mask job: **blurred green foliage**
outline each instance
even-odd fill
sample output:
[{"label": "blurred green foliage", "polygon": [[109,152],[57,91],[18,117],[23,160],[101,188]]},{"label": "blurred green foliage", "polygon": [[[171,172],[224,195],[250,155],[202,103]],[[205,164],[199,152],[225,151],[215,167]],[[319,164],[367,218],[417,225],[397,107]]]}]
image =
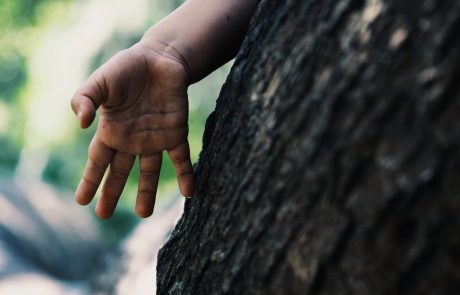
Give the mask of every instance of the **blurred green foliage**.
[{"label": "blurred green foliage", "polygon": [[[26,143],[25,132],[27,117],[26,107],[32,98],[26,89],[30,88],[29,71],[31,67],[30,59],[37,47],[36,42],[29,41],[49,29],[48,17],[51,12],[50,7],[55,4],[64,3],[67,10],[78,9],[77,5],[86,1],[50,0],[0,0],[0,171],[13,174]],[[77,125],[66,138],[48,146],[46,152],[46,161],[42,173],[42,179],[63,191],[72,192],[78,183],[86,160],[87,148],[95,129],[95,124],[86,131],[77,130]],[[201,140],[206,117],[212,110],[220,88],[229,70],[229,65],[218,70],[205,80],[189,88],[190,109],[189,122],[190,132],[189,137],[192,161],[196,161],[201,147]],[[111,38],[100,47],[87,66],[87,75],[102,64],[118,51],[130,46],[139,40],[147,27],[182,3],[182,0],[158,1],[152,3],[152,16],[143,29],[135,33],[115,32]],[[137,188],[138,164],[136,163],[127,184],[114,217],[110,221],[100,221],[108,242],[115,242],[125,235],[138,221],[133,212],[134,204]],[[164,202],[177,188],[175,173],[171,163],[165,152],[158,190],[157,203]],[[46,69],[43,69],[43,75],[47,75]],[[94,209],[94,201],[90,209]]]},{"label": "blurred green foliage", "polygon": [[51,0],[0,0],[0,146],[1,150],[0,157],[0,166],[2,170],[11,171],[17,164],[21,150],[22,140],[21,131],[23,127],[24,117],[22,116],[21,107],[17,98],[27,79],[26,64],[27,60],[22,47],[22,38],[24,34],[24,30],[36,24],[36,12],[41,3]]},{"label": "blurred green foliage", "polygon": [[48,0],[0,0],[0,13],[2,17],[0,20],[0,24],[3,29],[6,24],[12,27],[22,27],[31,24],[35,22],[35,10],[38,4],[45,1],[50,1]]}]

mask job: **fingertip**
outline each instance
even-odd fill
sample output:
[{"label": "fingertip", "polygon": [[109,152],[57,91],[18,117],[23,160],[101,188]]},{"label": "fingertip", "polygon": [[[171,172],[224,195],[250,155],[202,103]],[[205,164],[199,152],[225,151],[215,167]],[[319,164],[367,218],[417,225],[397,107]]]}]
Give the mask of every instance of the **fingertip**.
[{"label": "fingertip", "polygon": [[72,100],[71,105],[73,110],[76,115],[81,128],[85,129],[89,127],[93,121],[95,117],[96,107],[91,99],[85,95],[77,94]]},{"label": "fingertip", "polygon": [[96,214],[99,218],[103,220],[107,220],[111,218],[112,216],[112,214],[108,214],[100,213],[96,212]]},{"label": "fingertip", "polygon": [[150,217],[153,213],[153,208],[148,208],[147,206],[137,205],[136,204],[135,211],[137,216],[141,218],[145,218]]},{"label": "fingertip", "polygon": [[98,202],[95,209],[96,215],[101,219],[105,220],[111,218],[113,214],[113,210],[108,210],[108,208],[105,208],[101,202]]},{"label": "fingertip", "polygon": [[189,198],[193,197],[193,196],[195,192],[195,187],[193,174],[189,173],[191,174],[187,174],[180,176],[179,181],[179,188],[181,193],[184,197]]},{"label": "fingertip", "polygon": [[84,206],[89,204],[92,200],[94,195],[95,188],[88,188],[88,186],[86,186],[83,182],[85,181],[81,180],[79,185],[76,190],[75,195],[74,197],[76,202],[80,205]]},{"label": "fingertip", "polygon": [[86,112],[79,112],[77,116],[80,123],[80,127],[83,129],[85,129],[89,127],[92,123],[94,120],[95,116],[95,112],[94,110],[90,110]]},{"label": "fingertip", "polygon": [[91,201],[91,199],[77,195],[75,195],[75,201],[80,205],[84,206],[88,205]]}]

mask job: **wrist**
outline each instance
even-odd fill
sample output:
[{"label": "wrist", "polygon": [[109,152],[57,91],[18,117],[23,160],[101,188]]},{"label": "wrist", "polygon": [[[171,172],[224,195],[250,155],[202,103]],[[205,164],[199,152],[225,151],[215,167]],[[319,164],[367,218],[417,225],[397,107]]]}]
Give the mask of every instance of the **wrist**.
[{"label": "wrist", "polygon": [[187,75],[188,84],[191,84],[193,80],[193,76],[192,71],[189,64],[182,53],[173,42],[164,37],[153,34],[148,31],[137,45],[147,49],[153,51],[162,56],[173,60],[177,62],[182,65]]}]

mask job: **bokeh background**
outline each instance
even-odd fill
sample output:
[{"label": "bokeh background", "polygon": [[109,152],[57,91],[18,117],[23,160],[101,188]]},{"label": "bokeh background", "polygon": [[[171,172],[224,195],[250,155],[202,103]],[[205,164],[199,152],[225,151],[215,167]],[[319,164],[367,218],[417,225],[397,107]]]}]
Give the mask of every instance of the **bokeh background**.
[{"label": "bokeh background", "polygon": [[[140,40],[145,30],[180,5],[182,1],[151,0],[0,0],[0,177],[20,179],[24,182],[45,182],[54,187],[62,198],[70,198],[79,180],[86,160],[87,148],[95,129],[80,130],[70,108],[70,99],[73,93],[90,73],[117,52],[130,46]],[[190,113],[190,140],[192,160],[196,162],[201,146],[201,141],[205,120],[214,107],[215,100],[230,68],[228,64],[189,88]],[[117,244],[139,221],[133,210],[137,186],[138,166],[133,169],[113,219],[106,221],[97,221],[106,242]],[[165,155],[162,168],[156,204],[161,207],[178,188],[170,159]],[[94,211],[94,201],[87,209]]]}]

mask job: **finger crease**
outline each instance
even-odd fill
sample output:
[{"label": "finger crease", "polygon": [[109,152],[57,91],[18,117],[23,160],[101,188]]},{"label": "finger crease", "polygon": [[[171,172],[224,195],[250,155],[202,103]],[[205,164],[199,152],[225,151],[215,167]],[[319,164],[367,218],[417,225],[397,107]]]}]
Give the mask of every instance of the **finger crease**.
[{"label": "finger crease", "polygon": [[188,160],[187,158],[175,158],[177,159],[173,159],[173,162],[176,164],[182,164],[189,161]]},{"label": "finger crease", "polygon": [[103,172],[105,169],[105,165],[103,164],[98,163],[92,159],[90,157],[89,159],[94,166],[98,169],[102,170]]},{"label": "finger crease", "polygon": [[180,176],[184,176],[189,174],[193,174],[193,172],[180,172],[182,173],[178,173],[179,178]]},{"label": "finger crease", "polygon": [[98,184],[94,181],[90,180],[86,177],[84,177],[86,176],[82,177],[82,180],[94,186],[98,187]]},{"label": "finger crease", "polygon": [[126,178],[129,174],[130,173],[116,171],[112,170],[110,170],[111,175],[116,178]]},{"label": "finger crease", "polygon": [[147,194],[151,195],[155,194],[156,191],[155,190],[143,189],[142,190],[138,190],[138,194]]},{"label": "finger crease", "polygon": [[145,176],[157,176],[159,173],[159,171],[149,171],[141,170],[141,174]]}]

